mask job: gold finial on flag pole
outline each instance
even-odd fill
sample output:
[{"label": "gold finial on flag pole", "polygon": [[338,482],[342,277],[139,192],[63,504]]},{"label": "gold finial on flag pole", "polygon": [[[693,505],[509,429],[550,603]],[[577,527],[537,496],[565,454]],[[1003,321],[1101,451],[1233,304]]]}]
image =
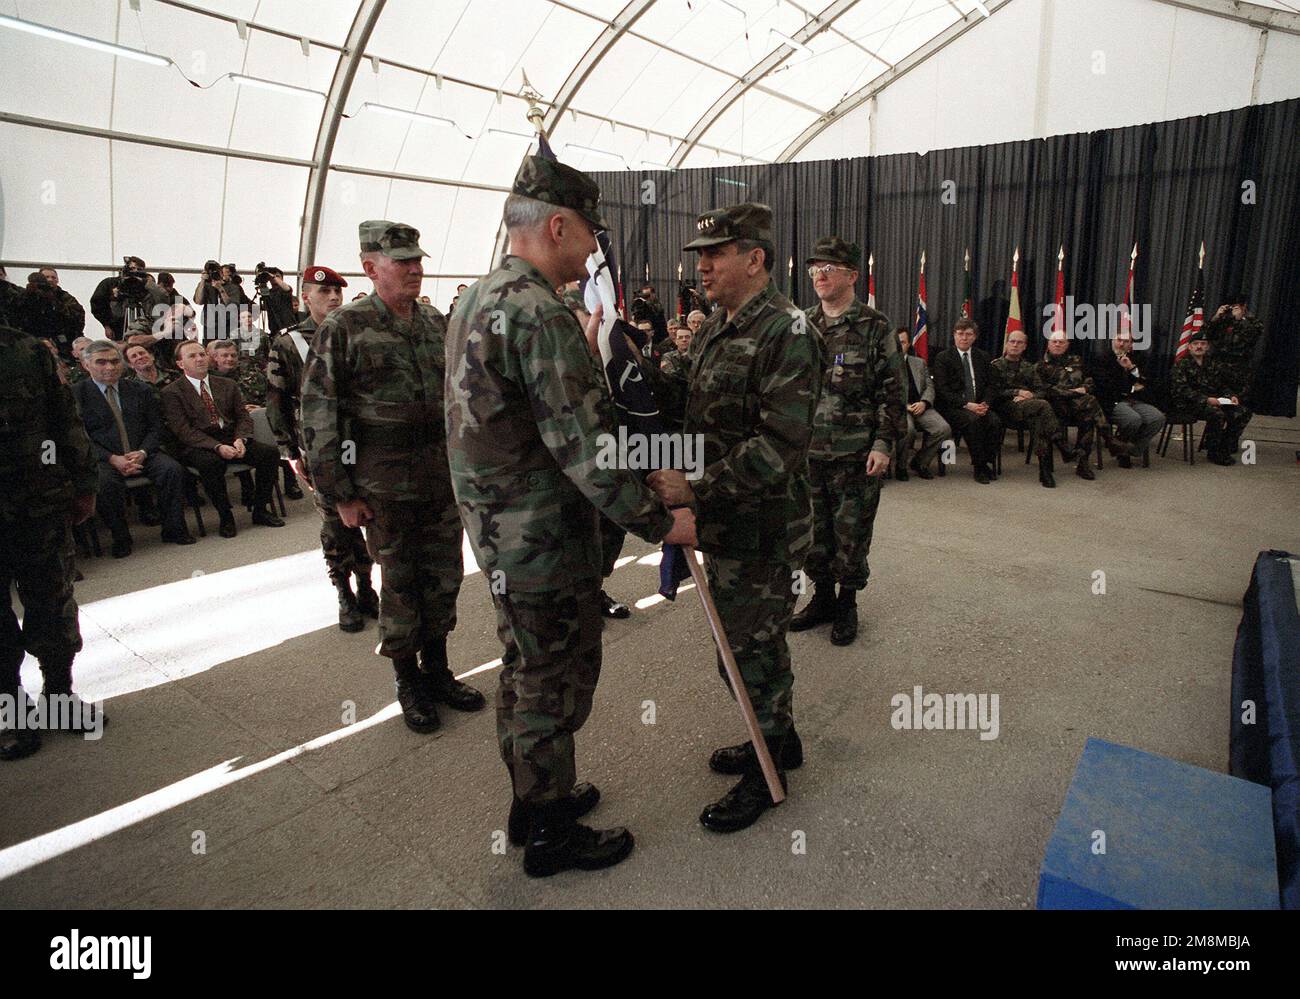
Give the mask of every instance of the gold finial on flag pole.
[{"label": "gold finial on flag pole", "polygon": [[1058,254],[1058,270],[1063,269],[1064,253],[1063,244],[1061,244]]},{"label": "gold finial on flag pole", "polygon": [[922,275],[925,269],[926,255],[924,249],[921,254],[920,267]]},{"label": "gold finial on flag pole", "polygon": [[1201,241],[1198,259],[1198,269],[1203,269],[1203,263],[1206,251],[1204,240]]},{"label": "gold finial on flag pole", "polygon": [[1013,256],[1013,270],[1016,270],[1018,266],[1019,254],[1019,249],[1018,245],[1015,249]]}]

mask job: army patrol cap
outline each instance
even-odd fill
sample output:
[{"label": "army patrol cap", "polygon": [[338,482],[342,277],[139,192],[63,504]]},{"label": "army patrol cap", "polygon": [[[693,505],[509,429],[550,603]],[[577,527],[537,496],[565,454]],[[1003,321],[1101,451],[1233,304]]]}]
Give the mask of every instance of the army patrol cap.
[{"label": "army patrol cap", "polygon": [[744,203],[724,209],[714,209],[697,217],[697,237],[684,246],[684,250],[697,250],[738,240],[751,240],[772,244],[772,212],[769,206],[755,203]]},{"label": "army patrol cap", "polygon": [[1202,327],[1193,332],[1188,338],[1188,342],[1201,341],[1208,340],[1208,335],[1206,330]]},{"label": "army patrol cap", "polygon": [[384,220],[370,220],[361,223],[358,228],[361,252],[379,252],[395,260],[405,260],[428,256],[419,245],[419,231],[405,224]]},{"label": "army patrol cap", "polygon": [[559,207],[568,208],[576,212],[599,231],[609,228],[599,211],[600,188],[588,175],[572,167],[552,159],[531,155],[526,157],[517,174],[512,187],[512,193]]},{"label": "army patrol cap", "polygon": [[860,269],[861,251],[857,244],[849,242],[837,236],[827,236],[817,241],[810,256],[804,263],[810,265],[817,261],[841,264],[855,270]]}]

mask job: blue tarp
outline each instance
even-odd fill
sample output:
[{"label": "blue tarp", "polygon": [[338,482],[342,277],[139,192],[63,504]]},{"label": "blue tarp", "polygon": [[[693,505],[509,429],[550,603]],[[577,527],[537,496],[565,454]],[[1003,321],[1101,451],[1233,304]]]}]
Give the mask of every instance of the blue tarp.
[{"label": "blue tarp", "polygon": [[1281,906],[1290,909],[1300,908],[1300,658],[1300,607],[1297,603],[1296,581],[1300,558],[1283,551],[1267,551],[1258,556],[1249,588],[1244,598],[1244,612],[1234,649],[1231,711],[1230,774],[1271,788]]}]

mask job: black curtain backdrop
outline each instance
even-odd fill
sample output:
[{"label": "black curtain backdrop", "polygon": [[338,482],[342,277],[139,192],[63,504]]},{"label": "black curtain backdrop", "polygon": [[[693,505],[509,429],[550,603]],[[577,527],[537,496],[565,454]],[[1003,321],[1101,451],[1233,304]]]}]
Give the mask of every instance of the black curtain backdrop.
[{"label": "black curtain backdrop", "polygon": [[[878,307],[898,326],[913,322],[921,251],[925,251],[931,354],[949,344],[963,296],[963,253],[969,247],[979,344],[997,356],[1008,311],[1012,254],[1020,246],[1020,307],[1034,357],[1043,351],[1043,309],[1053,302],[1058,247],[1065,244],[1065,294],[1094,305],[1122,303],[1131,247],[1139,244],[1133,301],[1151,306],[1150,356],[1167,376],[1194,282],[1198,249],[1204,239],[1206,318],[1230,292],[1244,291],[1265,328],[1251,401],[1259,414],[1294,417],[1300,369],[1300,263],[1300,98],[1204,116],[1037,140],[855,159],[669,171],[595,173],[628,300],[648,274],[664,303],[676,303],[678,266],[688,282],[694,277],[695,254],[679,250],[693,235],[696,215],[708,209],[747,200],[773,207],[777,283],[802,307],[816,301],[803,262],[817,238],[833,233],[860,243],[865,258],[859,296],[866,299],[865,257],[874,254]],[[1109,345],[1098,340],[1079,342],[1076,349],[1090,358]]]}]

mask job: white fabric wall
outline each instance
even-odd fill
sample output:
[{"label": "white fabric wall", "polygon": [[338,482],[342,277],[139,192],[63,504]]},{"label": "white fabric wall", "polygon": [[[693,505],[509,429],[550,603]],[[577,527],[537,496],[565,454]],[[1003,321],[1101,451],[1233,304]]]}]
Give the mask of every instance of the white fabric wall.
[{"label": "white fabric wall", "polygon": [[[1249,105],[1260,32],[1252,26],[1149,0],[1015,0],[877,95],[874,150],[870,141],[869,107],[864,104],[828,127],[793,158],[807,160],[885,154],[994,143],[1132,125],[1221,111]],[[1257,104],[1300,97],[1300,38],[1273,30],[1268,36]]]}]

